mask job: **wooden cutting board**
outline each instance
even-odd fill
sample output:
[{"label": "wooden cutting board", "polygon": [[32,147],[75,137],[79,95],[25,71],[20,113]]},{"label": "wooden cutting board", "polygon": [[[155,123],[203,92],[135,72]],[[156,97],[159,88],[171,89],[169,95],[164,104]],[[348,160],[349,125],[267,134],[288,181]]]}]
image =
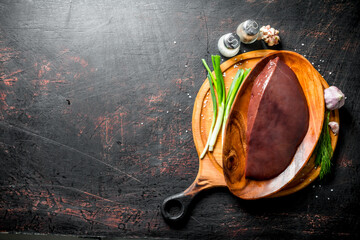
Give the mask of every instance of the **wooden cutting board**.
[{"label": "wooden cutting board", "polygon": [[[203,190],[215,187],[227,187],[223,174],[222,151],[222,137],[220,133],[213,152],[207,153],[203,159],[199,159],[199,170],[196,178],[192,184],[183,192],[170,197],[164,200],[162,207],[162,212],[165,219],[177,221],[182,219],[186,213],[188,205],[190,204],[192,198],[199,192]],[[199,157],[205,146],[208,137],[213,115],[212,109],[212,102],[208,80],[206,79],[200,89],[195,100],[192,121],[192,127],[194,142]],[[227,91],[232,82],[234,76],[239,69],[252,68],[261,59],[268,54],[276,51],[273,50],[259,50],[245,53],[232,58],[221,64],[221,68],[224,74],[224,79],[226,90]],[[295,178],[281,190],[267,197],[278,197],[287,195],[303,189],[317,178],[320,172],[320,167],[315,168],[314,156]],[[180,203],[181,209],[180,213],[175,216],[171,216],[167,211],[167,205],[174,201]],[[339,114],[337,110],[331,112],[330,117],[330,121],[335,121],[339,122]],[[338,137],[330,132],[332,147],[335,149]],[[324,88],[330,87],[322,77],[321,82]]]},{"label": "wooden cutting board", "polygon": [[[224,174],[227,185],[231,192],[240,198],[247,199],[255,199],[267,197],[279,192],[289,185],[296,177],[306,175],[301,171],[308,166],[312,166],[309,162],[319,138],[323,124],[325,108],[324,97],[324,89],[321,82],[322,78],[318,71],[313,67],[311,63],[298,53],[289,51],[276,51],[276,52],[268,54],[256,64],[242,85],[235,99],[229,118],[226,129],[226,138],[223,142],[223,154]],[[298,147],[292,160],[285,170],[275,177],[265,180],[253,180],[245,177],[245,167],[247,143],[246,139],[248,106],[252,92],[251,91],[254,81],[270,60],[278,57],[291,68],[296,75],[302,88],[307,101],[309,117],[309,125],[305,136]]]}]

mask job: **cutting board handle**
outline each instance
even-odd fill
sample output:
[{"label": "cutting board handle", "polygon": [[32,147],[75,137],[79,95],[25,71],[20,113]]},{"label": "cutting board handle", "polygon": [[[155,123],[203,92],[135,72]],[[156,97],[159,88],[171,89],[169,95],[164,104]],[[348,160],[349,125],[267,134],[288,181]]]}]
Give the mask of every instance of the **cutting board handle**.
[{"label": "cutting board handle", "polygon": [[[186,217],[188,213],[189,207],[195,195],[186,195],[184,190],[184,192],[179,193],[169,197],[164,200],[161,206],[161,211],[163,216],[166,221],[171,222],[180,222]],[[177,209],[177,213],[170,213],[171,209]]]},{"label": "cutting board handle", "polygon": [[[161,211],[164,218],[168,223],[178,223],[185,219],[188,214],[189,210],[189,206],[191,205],[192,201],[197,194],[201,191],[218,186],[223,186],[220,184],[213,184],[216,183],[216,177],[215,180],[210,177],[205,179],[201,176],[203,176],[201,169],[197,177],[191,185],[184,191],[180,193],[173,195],[169,197],[164,200],[161,206]],[[202,167],[199,168],[202,169]]]},{"label": "cutting board handle", "polygon": [[[164,218],[168,223],[178,223],[185,219],[188,214],[189,210],[189,206],[191,205],[192,201],[199,192],[212,188],[217,187],[222,187],[226,186],[224,178],[222,174],[217,173],[218,170],[211,161],[210,158],[205,158],[200,161],[199,173],[193,183],[184,191],[180,193],[173,195],[169,197],[164,200],[161,206],[161,211]],[[173,213],[175,208],[177,213]]]}]

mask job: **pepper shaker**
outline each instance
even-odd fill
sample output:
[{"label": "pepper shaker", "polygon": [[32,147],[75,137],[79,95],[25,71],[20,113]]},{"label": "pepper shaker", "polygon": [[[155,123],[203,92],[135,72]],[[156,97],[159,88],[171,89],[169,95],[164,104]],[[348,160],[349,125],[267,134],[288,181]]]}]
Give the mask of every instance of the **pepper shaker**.
[{"label": "pepper shaker", "polygon": [[236,32],[238,36],[239,36],[242,43],[246,44],[250,44],[256,41],[258,37],[259,31],[259,26],[256,21],[250,19],[243,22],[238,26]]}]

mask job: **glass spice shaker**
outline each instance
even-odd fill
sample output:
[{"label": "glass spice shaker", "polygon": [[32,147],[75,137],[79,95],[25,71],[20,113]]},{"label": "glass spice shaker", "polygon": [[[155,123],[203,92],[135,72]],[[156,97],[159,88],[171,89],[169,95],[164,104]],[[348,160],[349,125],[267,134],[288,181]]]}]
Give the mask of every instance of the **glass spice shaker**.
[{"label": "glass spice shaker", "polygon": [[242,43],[246,44],[250,44],[256,41],[259,33],[259,26],[256,21],[252,20],[247,20],[243,22],[237,27],[236,34],[239,36]]},{"label": "glass spice shaker", "polygon": [[240,40],[239,36],[235,33],[229,33],[224,35],[219,39],[218,43],[218,47],[219,51],[223,56],[228,57],[232,57],[239,53],[240,47]]}]

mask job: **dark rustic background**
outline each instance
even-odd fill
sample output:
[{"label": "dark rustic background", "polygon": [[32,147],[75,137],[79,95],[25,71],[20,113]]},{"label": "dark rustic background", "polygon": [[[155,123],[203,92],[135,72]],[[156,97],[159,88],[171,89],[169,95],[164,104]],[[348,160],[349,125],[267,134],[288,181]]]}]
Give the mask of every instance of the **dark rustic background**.
[{"label": "dark rustic background", "polygon": [[[359,102],[360,98],[360,1],[352,1],[275,1],[176,1],[94,1],[0,0],[0,231],[8,232],[66,234],[87,236],[152,237],[164,238],[285,239],[354,239],[359,236],[360,218]],[[255,19],[262,25],[269,24],[280,30],[281,45],[276,48],[299,52],[308,58],[330,84],[338,86],[347,96],[346,106],[340,110],[341,127],[338,145],[333,158],[333,169],[331,175],[290,196],[277,199],[254,201],[244,201],[232,196],[227,189],[215,189],[200,195],[188,221],[184,226],[169,226],[163,220],[158,208],[164,198],[187,188],[196,176],[198,168],[198,159],[192,137],[191,126],[193,101],[206,75],[200,58],[209,59],[211,54],[217,54],[217,40],[221,35],[235,30],[238,24],[249,18]],[[250,51],[267,47],[260,42],[242,47],[241,51]]]}]

